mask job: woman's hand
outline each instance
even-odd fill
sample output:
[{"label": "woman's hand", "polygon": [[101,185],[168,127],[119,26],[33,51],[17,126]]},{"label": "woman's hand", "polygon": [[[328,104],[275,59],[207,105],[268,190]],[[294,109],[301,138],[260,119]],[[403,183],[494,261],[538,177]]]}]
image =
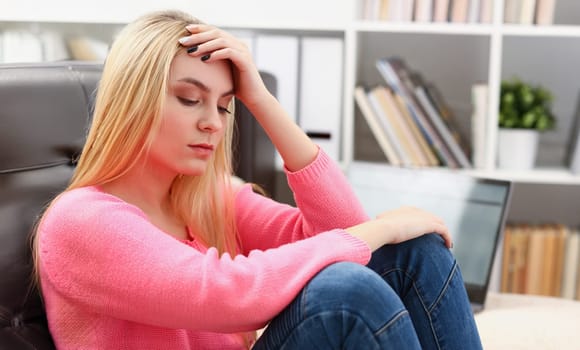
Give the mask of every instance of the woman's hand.
[{"label": "woman's hand", "polygon": [[397,209],[384,212],[380,214],[374,219],[364,223],[346,229],[346,231],[366,242],[373,251],[385,244],[394,244],[403,242],[420,236],[429,233],[439,234],[444,240],[447,247],[451,248],[453,245],[448,229],[442,219],[431,213],[418,208],[405,206]]},{"label": "woman's hand", "polygon": [[227,32],[213,26],[202,24],[188,25],[186,29],[192,34],[178,40],[182,45],[188,48],[189,55],[200,58],[207,62],[224,59],[232,61],[235,93],[236,97],[243,102],[265,131],[283,159],[287,169],[291,171],[298,171],[312,162],[318,154],[318,148],[294,121],[295,116],[289,117],[276,98],[269,93],[262,80],[253,60],[250,52],[245,44]]},{"label": "woman's hand", "polygon": [[233,75],[236,97],[239,99],[249,108],[268,98],[270,94],[265,86],[253,61],[252,56],[247,46],[240,40],[225,31],[213,26],[204,24],[192,24],[185,28],[192,34],[179,40],[182,45],[188,47],[189,56],[200,57],[204,62],[209,62],[226,59],[231,61],[233,66]]}]

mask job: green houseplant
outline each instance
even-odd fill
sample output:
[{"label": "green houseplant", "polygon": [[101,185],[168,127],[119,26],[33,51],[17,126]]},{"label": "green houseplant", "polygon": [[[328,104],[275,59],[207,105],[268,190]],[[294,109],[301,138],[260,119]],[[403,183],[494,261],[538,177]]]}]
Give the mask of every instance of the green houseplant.
[{"label": "green houseplant", "polygon": [[540,132],[553,129],[555,125],[555,118],[552,112],[553,95],[546,88],[526,83],[517,78],[502,81],[500,95],[498,149],[498,159],[500,168],[516,170],[527,170],[534,166]]},{"label": "green houseplant", "polygon": [[501,83],[499,122],[499,128],[532,129],[542,131],[553,129],[555,125],[555,119],[551,109],[553,98],[552,94],[546,89],[540,86],[535,86],[525,83],[515,78],[509,81],[505,80]]}]

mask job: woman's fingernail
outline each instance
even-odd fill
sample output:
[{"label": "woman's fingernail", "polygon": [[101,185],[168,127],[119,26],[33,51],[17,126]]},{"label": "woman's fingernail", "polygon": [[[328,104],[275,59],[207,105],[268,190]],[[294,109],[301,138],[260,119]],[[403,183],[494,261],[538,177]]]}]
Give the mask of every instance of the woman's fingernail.
[{"label": "woman's fingernail", "polygon": [[195,29],[199,26],[195,24],[190,24],[186,26],[186,30],[190,31]]},{"label": "woman's fingernail", "polygon": [[197,51],[198,47],[197,45],[195,46],[194,46],[187,48],[187,53],[192,53]]},{"label": "woman's fingernail", "polygon": [[184,44],[187,43],[187,42],[189,38],[190,37],[183,37],[179,39],[178,40],[180,44]]},{"label": "woman's fingernail", "polygon": [[201,57],[202,62],[203,61],[207,61],[210,57],[210,54],[207,54]]}]

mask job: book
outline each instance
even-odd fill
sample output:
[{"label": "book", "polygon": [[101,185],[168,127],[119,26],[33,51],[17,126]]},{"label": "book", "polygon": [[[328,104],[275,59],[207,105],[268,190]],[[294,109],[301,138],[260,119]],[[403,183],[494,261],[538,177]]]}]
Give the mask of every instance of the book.
[{"label": "book", "polygon": [[384,2],[384,0],[364,0],[364,1],[361,13],[361,18],[365,20],[378,20],[381,8],[382,2]]},{"label": "book", "polygon": [[472,86],[471,96],[472,106],[471,122],[472,144],[472,158],[473,168],[482,169],[485,167],[486,157],[486,127],[488,104],[488,88],[487,84],[476,84]]},{"label": "book", "polygon": [[536,6],[536,0],[520,0],[521,2],[520,7],[519,20],[519,24],[530,25],[534,23],[534,18]]},{"label": "book", "polygon": [[529,241],[527,255],[525,293],[528,294],[541,295],[543,291],[542,285],[544,264],[545,235],[536,228],[531,227],[532,231],[529,236]]},{"label": "book", "polygon": [[401,144],[405,152],[411,159],[412,165],[417,166],[427,166],[428,162],[419,145],[416,141],[408,125],[406,120],[401,113],[398,105],[393,96],[392,92],[387,88],[383,86],[377,86],[371,91],[376,97],[383,109],[385,115],[388,119],[389,123],[393,126],[397,139]]},{"label": "book", "polygon": [[514,281],[515,261],[515,248],[513,244],[513,237],[512,228],[510,225],[506,225],[504,229],[504,233],[502,254],[501,273],[500,292],[505,293],[511,293],[513,290],[512,282]]},{"label": "book", "polygon": [[413,84],[410,80],[408,71],[404,65],[401,59],[394,57],[380,59],[376,61],[376,66],[384,80],[394,93],[398,94],[403,98],[408,109],[413,118],[420,127],[423,134],[439,159],[447,166],[451,168],[456,168],[460,167],[449,151],[429,119],[416,100],[413,90]]},{"label": "book", "polygon": [[469,23],[479,23],[480,21],[481,5],[481,0],[469,0],[467,15],[466,21]]},{"label": "book", "polygon": [[556,268],[556,233],[551,225],[542,225],[536,228],[541,236],[542,234],[543,245],[542,250],[543,254],[540,279],[541,278],[538,294],[547,296],[551,296],[556,282],[554,272]]},{"label": "book", "polygon": [[561,297],[569,299],[574,299],[576,290],[576,282],[579,278],[580,270],[580,230],[574,229],[567,237],[565,245],[564,262],[564,266],[562,276],[562,280]]},{"label": "book", "polygon": [[480,23],[487,24],[488,24],[492,22],[493,12],[493,8],[494,0],[479,0],[481,1],[480,8]]},{"label": "book", "polygon": [[439,112],[435,109],[426,92],[424,86],[418,85],[415,89],[415,93],[419,102],[429,118],[430,118],[437,131],[450,151],[461,167],[466,168],[471,168],[472,166],[468,158],[459,145],[444,122]]},{"label": "book", "polygon": [[552,25],[553,23],[554,14],[556,2],[556,0],[537,0],[537,4],[535,16],[535,23],[538,25]]},{"label": "book", "polygon": [[447,22],[449,18],[449,1],[451,0],[434,0],[433,9],[433,21],[436,22]]},{"label": "book", "polygon": [[372,91],[367,92],[367,96],[370,105],[372,109],[376,115],[379,122],[392,144],[394,149],[398,156],[401,161],[401,165],[408,167],[413,166],[413,162],[411,157],[406,150],[403,145],[397,133],[393,124],[389,121],[389,117],[385,114],[387,113],[383,107],[377,95]]},{"label": "book", "polygon": [[471,148],[470,144],[462,134],[460,131],[454,116],[451,110],[445,101],[445,99],[442,94],[439,90],[434,84],[427,82],[422,82],[431,101],[436,109],[440,114],[453,136],[457,142],[463,150],[465,154],[471,154]]},{"label": "book", "polygon": [[374,136],[388,161],[392,165],[397,166],[401,165],[401,160],[394,148],[390,139],[387,131],[383,129],[383,125],[379,122],[378,117],[371,106],[368,100],[366,91],[361,85],[355,88],[354,94],[355,100],[363,116],[367,122]]},{"label": "book", "polygon": [[433,17],[433,0],[416,0],[414,16],[414,21],[419,22],[431,22]]},{"label": "book", "polygon": [[576,283],[577,279],[579,279],[580,267],[579,269],[580,261],[580,232],[576,229],[571,232],[568,236],[565,244],[564,263],[562,275],[562,280],[561,297],[569,299],[575,299]]},{"label": "book", "polygon": [[502,263],[502,274],[501,291],[507,293],[525,293],[526,284],[528,247],[529,241],[529,229],[527,225],[519,224],[507,224],[505,232]]},{"label": "book", "polygon": [[515,24],[519,23],[520,18],[521,0],[505,0],[504,5],[504,23],[510,23]]},{"label": "book", "polygon": [[451,22],[456,23],[465,23],[467,20],[469,5],[469,0],[453,0],[451,3],[451,15],[450,13]]},{"label": "book", "polygon": [[526,286],[528,282],[528,272],[529,268],[528,264],[528,260],[530,241],[531,228],[525,224],[519,224],[514,227],[515,235],[515,263],[514,270],[513,293],[526,293]]},{"label": "book", "polygon": [[390,0],[380,0],[379,10],[378,19],[382,21],[384,21],[388,20],[389,14],[389,4]]},{"label": "book", "polygon": [[409,22],[413,20],[413,16],[414,0],[389,0],[388,7],[388,20],[394,22]]},{"label": "book", "polygon": [[427,166],[438,166],[442,164],[440,162],[425,138],[416,122],[413,118],[408,109],[404,100],[399,94],[393,93],[394,99],[398,109],[409,126],[413,135],[413,137],[418,144],[427,160]]},{"label": "book", "polygon": [[554,224],[555,241],[554,256],[553,284],[550,293],[551,296],[560,296],[561,294],[563,274],[565,258],[565,244],[570,233],[570,231],[568,227],[562,224]]}]

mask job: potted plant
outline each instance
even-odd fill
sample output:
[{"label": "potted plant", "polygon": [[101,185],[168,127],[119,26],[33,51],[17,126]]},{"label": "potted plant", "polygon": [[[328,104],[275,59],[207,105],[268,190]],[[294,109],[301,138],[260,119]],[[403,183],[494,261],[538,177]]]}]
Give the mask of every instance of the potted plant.
[{"label": "potted plant", "polygon": [[533,86],[514,77],[512,80],[505,80],[501,82],[499,120],[498,155],[499,167],[504,169],[525,170],[533,168],[535,161],[540,132],[553,129],[555,125],[555,119],[551,109],[553,98],[552,94],[546,89],[540,86]]}]

